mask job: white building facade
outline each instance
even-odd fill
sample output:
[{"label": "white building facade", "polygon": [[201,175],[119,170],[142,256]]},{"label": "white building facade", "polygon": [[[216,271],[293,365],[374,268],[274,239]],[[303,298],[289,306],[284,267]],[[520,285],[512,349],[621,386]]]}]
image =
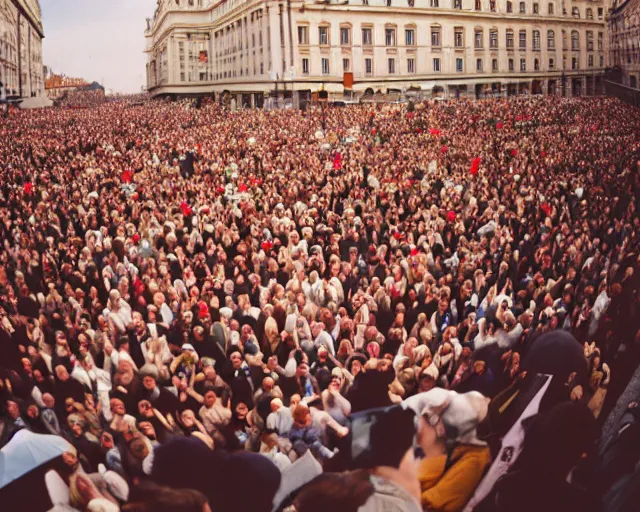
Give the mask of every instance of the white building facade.
[{"label": "white building facade", "polygon": [[586,1],[568,0],[326,0],[159,0],[158,8],[146,31],[148,46],[147,84],[151,95],[210,94],[235,97],[240,104],[260,106],[266,96],[291,97],[296,102],[319,90],[326,90],[331,95],[359,96],[419,89],[431,94],[481,97],[487,94],[511,94],[523,92],[566,95],[599,93],[606,53],[605,20],[607,6],[603,0]]},{"label": "white building facade", "polygon": [[0,0],[0,81],[3,85],[1,95],[7,97],[35,97],[44,95],[44,74],[42,56],[42,41],[44,37],[41,10],[38,0]]}]

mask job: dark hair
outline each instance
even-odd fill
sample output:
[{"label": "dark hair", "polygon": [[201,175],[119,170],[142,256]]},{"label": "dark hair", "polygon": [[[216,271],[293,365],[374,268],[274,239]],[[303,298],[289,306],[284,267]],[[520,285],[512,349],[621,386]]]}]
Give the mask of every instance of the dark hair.
[{"label": "dark hair", "polygon": [[122,508],[123,512],[202,512],[204,506],[208,501],[204,494],[196,490],[190,489],[173,489],[168,487],[164,487],[147,480],[142,482],[137,486],[132,488],[129,503]]},{"label": "dark hair", "polygon": [[357,470],[340,473],[325,473],[318,476],[308,484],[303,487],[293,502],[297,512],[325,512],[330,509],[342,512],[356,512],[369,498],[375,492],[369,477],[369,472],[365,470]]}]

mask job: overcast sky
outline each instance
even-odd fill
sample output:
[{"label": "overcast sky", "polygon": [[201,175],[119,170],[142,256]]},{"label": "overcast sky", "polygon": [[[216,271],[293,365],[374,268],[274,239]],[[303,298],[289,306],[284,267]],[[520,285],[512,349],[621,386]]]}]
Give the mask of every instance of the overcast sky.
[{"label": "overcast sky", "polygon": [[42,10],[45,38],[43,42],[44,64],[53,68],[54,72],[100,82],[109,90],[128,93],[139,92],[146,79],[145,66],[146,62],[144,30],[146,26],[145,18],[152,17],[156,4],[156,0],[40,0]]}]

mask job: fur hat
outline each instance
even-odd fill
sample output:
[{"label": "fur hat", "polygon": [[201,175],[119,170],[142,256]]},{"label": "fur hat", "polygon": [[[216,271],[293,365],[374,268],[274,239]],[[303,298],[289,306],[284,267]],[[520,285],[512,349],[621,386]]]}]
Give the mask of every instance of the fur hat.
[{"label": "fur hat", "polygon": [[139,375],[143,378],[147,376],[150,376],[157,380],[158,378],[158,369],[155,365],[147,363],[147,364],[143,365],[139,371]]}]

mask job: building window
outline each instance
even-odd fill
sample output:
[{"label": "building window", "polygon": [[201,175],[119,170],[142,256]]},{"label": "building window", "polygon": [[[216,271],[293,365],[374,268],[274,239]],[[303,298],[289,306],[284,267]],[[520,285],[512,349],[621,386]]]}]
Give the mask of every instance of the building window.
[{"label": "building window", "polygon": [[600,19],[600,21],[603,17],[603,9],[604,8],[600,7],[598,9],[598,19]]},{"label": "building window", "polygon": [[599,52],[603,50],[603,34],[602,32],[598,32],[597,48]]},{"label": "building window", "polygon": [[508,68],[510,72],[513,72],[514,70],[514,60],[513,58],[509,58],[508,61]]},{"label": "building window", "polygon": [[594,59],[592,54],[589,54],[588,57],[588,67],[592,68],[594,65]]},{"label": "building window", "polygon": [[604,67],[604,57],[601,55],[600,54],[599,61],[599,66],[600,68]]},{"label": "building window", "polygon": [[456,72],[463,72],[463,59],[461,58],[456,58]]},{"label": "building window", "polygon": [[593,33],[592,31],[587,31],[586,33],[587,47],[587,51],[593,51],[594,48]]},{"label": "building window", "polygon": [[539,14],[539,5],[538,3],[534,3],[533,6],[533,14]]},{"label": "building window", "polygon": [[477,11],[481,11],[482,9],[482,0],[475,0],[475,10]]},{"label": "building window", "polygon": [[587,8],[586,11],[586,19],[592,20],[593,18],[593,12],[591,8]]},{"label": "building window", "polygon": [[342,46],[346,46],[350,45],[351,38],[350,29],[349,27],[341,27],[340,30],[340,41]]},{"label": "building window", "polygon": [[580,15],[579,8],[574,6],[572,9],[572,17],[580,19]]},{"label": "building window", "polygon": [[441,32],[439,27],[431,27],[431,42],[432,46],[436,47],[440,47],[441,45]]},{"label": "building window", "polygon": [[388,61],[388,74],[395,74],[395,58],[389,58]]},{"label": "building window", "polygon": [[474,36],[474,45],[475,49],[482,49],[483,47],[483,31],[481,30],[476,30]]},{"label": "building window", "polygon": [[328,46],[329,44],[329,27],[324,26],[320,26],[322,27],[319,27],[319,44],[323,46]]},{"label": "building window", "polygon": [[439,7],[439,0],[430,0],[430,7]]},{"label": "building window", "polygon": [[456,9],[462,9],[462,0],[453,0],[453,8]]},{"label": "building window", "polygon": [[540,34],[539,30],[533,30],[532,33],[532,39],[533,51],[540,51]]},{"label": "building window", "polygon": [[520,2],[519,5],[519,12],[522,14],[526,13],[526,6],[525,2]]},{"label": "building window", "polygon": [[440,59],[438,58],[434,58],[433,61],[433,71],[436,72],[440,72],[441,69],[440,64]]},{"label": "building window", "polygon": [[[309,26],[298,26],[298,43],[301,45],[309,45],[308,27]],[[255,45],[255,36],[254,38],[254,47]]]},{"label": "building window", "polygon": [[519,33],[519,49],[526,49],[526,30],[521,30]]},{"label": "building window", "polygon": [[303,58],[302,61],[302,72],[304,75],[308,75],[309,73],[309,59],[307,58]]},{"label": "building window", "polygon": [[540,71],[539,59],[537,58],[535,58],[534,61],[534,71]]},{"label": "building window", "polygon": [[350,70],[350,59],[348,58],[343,58],[343,71],[345,72],[349,72]]},{"label": "building window", "polygon": [[385,31],[385,44],[387,47],[391,47],[396,46],[396,29],[394,28],[386,28]]},{"label": "building window", "polygon": [[498,47],[498,31],[494,29],[490,31],[490,48],[493,49],[497,49]]},{"label": "building window", "polygon": [[512,1],[508,0],[506,3],[506,12],[508,13],[512,13],[513,11]]},{"label": "building window", "polygon": [[555,62],[553,58],[549,58],[549,70],[552,71],[555,69]]},{"label": "building window", "polygon": [[506,32],[506,46],[509,50],[514,48],[514,34],[513,30],[509,29]]},{"label": "building window", "polygon": [[572,57],[572,70],[577,70],[578,68],[578,59],[576,57]]},{"label": "building window", "polygon": [[571,36],[571,47],[572,51],[579,51],[579,35],[578,31],[572,31]]},{"label": "building window", "polygon": [[367,75],[371,75],[372,73],[372,66],[373,68],[372,62],[372,58],[365,58],[365,74]]},{"label": "building window", "polygon": [[477,59],[476,62],[476,71],[479,72],[483,72],[483,60],[481,59]]},{"label": "building window", "polygon": [[411,74],[415,73],[416,72],[415,65],[415,59],[413,58],[408,58],[407,61],[407,72]]},{"label": "building window", "polygon": [[180,81],[183,82],[184,82],[186,77],[185,76],[185,72],[181,72],[180,75]]},{"label": "building window", "polygon": [[548,6],[548,14],[550,15],[554,15],[554,5],[553,3],[549,3]]},{"label": "building window", "polygon": [[455,28],[454,31],[454,46],[457,48],[462,48],[464,44],[463,29],[461,28]]},{"label": "building window", "polygon": [[496,58],[492,59],[492,72],[498,72],[499,68],[498,67],[498,59],[494,59]]},{"label": "building window", "polygon": [[321,60],[322,74],[327,75],[330,73],[329,63],[329,59],[327,58],[322,58]]},{"label": "building window", "polygon": [[413,29],[405,29],[405,45],[408,46],[415,46],[416,42],[415,41],[415,30]]},{"label": "building window", "polygon": [[362,42],[363,46],[371,46],[373,43],[372,32],[372,28],[363,28],[362,31]]},{"label": "building window", "polygon": [[549,51],[555,49],[555,32],[552,30],[548,30],[547,39],[548,47]]}]

